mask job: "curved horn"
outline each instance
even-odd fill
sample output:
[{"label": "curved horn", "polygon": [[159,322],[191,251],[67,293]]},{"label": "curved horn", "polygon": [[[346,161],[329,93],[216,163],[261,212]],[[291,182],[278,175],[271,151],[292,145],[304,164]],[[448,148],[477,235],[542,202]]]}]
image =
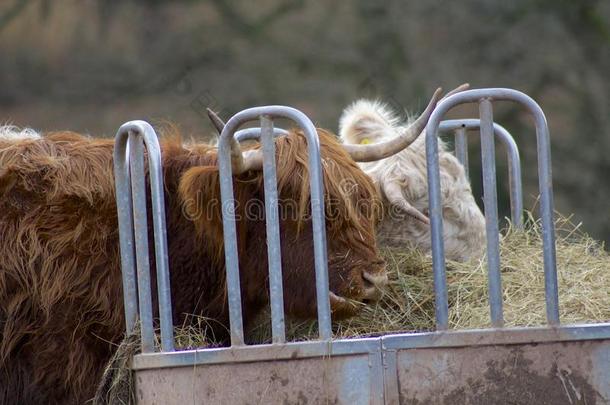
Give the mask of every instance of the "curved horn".
[{"label": "curved horn", "polygon": [[[263,160],[262,151],[259,149],[253,149],[242,152],[239,142],[232,136],[230,140],[231,146],[231,158],[233,175],[237,175],[245,172],[249,170],[262,170],[263,164]],[[209,118],[220,135],[226,123],[214,112],[211,109],[207,108],[207,113]]]},{"label": "curved horn", "polygon": [[225,125],[225,122],[213,111],[209,108],[206,108],[207,114],[210,120],[219,134],[221,133]]},{"label": "curved horn", "polygon": [[449,92],[443,97],[443,99],[447,98],[450,96],[455,94],[469,89],[470,88],[470,84],[468,83],[464,83]]},{"label": "curved horn", "polygon": [[437,103],[440,99],[442,90],[439,87],[434,93],[428,105],[421,115],[408,127],[398,136],[390,140],[379,143],[366,145],[354,144],[342,144],[343,148],[348,152],[354,161],[361,162],[368,162],[383,159],[393,155],[408,147],[423,131]]},{"label": "curved horn", "polygon": [[409,216],[427,225],[431,224],[430,223],[429,218],[409,203],[404,197],[401,186],[395,182],[382,182],[382,188],[386,197],[391,204],[401,209]]}]

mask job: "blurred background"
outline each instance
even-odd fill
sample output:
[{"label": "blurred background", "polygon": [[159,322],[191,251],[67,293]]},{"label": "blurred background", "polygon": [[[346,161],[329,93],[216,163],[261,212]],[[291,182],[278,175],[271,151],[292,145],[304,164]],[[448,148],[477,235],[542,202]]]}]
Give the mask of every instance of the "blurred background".
[{"label": "blurred background", "polygon": [[[380,98],[402,113],[419,113],[437,85],[449,89],[467,81],[474,87],[510,87],[526,92],[542,105],[551,129],[555,204],[557,210],[583,224],[583,229],[600,240],[610,241],[610,0],[525,0],[401,1],[207,0],[0,0],[0,122],[32,127],[42,131],[65,129],[110,137],[123,122],[134,119],[177,123],[185,135],[207,140],[213,133],[204,112],[209,106],[226,118],[245,107],[268,104],[285,104],[304,110],[318,126],[336,131],[342,108],[360,97]],[[536,149],[535,133],[530,117],[514,105],[503,103],[497,105],[493,117],[514,135],[522,155],[526,208],[533,208],[537,194]],[[509,216],[505,153],[497,150],[500,215]],[[473,134],[470,147],[471,173],[476,199],[482,205],[477,135]],[[477,117],[477,106],[456,108],[448,118]]]}]

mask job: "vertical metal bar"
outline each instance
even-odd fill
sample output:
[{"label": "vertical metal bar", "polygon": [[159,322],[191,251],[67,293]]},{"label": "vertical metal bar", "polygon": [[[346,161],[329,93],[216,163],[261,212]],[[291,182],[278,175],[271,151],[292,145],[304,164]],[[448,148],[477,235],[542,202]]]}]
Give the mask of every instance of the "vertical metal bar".
[{"label": "vertical metal bar", "polygon": [[556,325],[560,324],[559,313],[558,286],[557,280],[556,261],[556,253],[554,223],[550,142],[549,131],[545,116],[542,110],[537,103],[527,96],[521,93],[526,99],[522,102],[528,106],[534,118],[536,125],[538,162],[538,170],[540,195],[540,214],[542,221],[543,250],[545,277],[545,286],[547,318],[548,322],[552,325]]},{"label": "vertical metal bar", "polygon": [[142,348],[142,352],[145,353],[154,351],[154,337],[152,311],[150,268],[148,245],[148,237],[144,161],[144,150],[142,138],[130,130],[129,139],[129,146],[132,194],[133,198],[133,213],[136,256],[139,302],[140,320],[141,324]]},{"label": "vertical metal bar", "polygon": [[284,305],[283,298],[281,255],[279,223],[277,181],[275,155],[275,144],[273,134],[273,123],[269,115],[261,115],[260,120],[261,139],[263,154],[264,191],[265,199],[267,244],[269,275],[270,300],[272,324],[272,343],[285,343]]},{"label": "vertical metal bar", "polygon": [[507,151],[508,169],[511,212],[511,219],[514,226],[518,229],[523,229],[523,199],[522,192],[521,167],[519,151],[514,139],[510,134],[503,126],[494,123],[494,132],[497,138],[500,139],[505,146]]},{"label": "vertical metal bar", "polygon": [[469,177],[468,147],[466,135],[466,128],[467,127],[463,126],[455,129],[455,148],[456,156],[458,160],[464,167],[466,177]]},{"label": "vertical metal bar", "polygon": [[316,277],[316,291],[318,311],[319,334],[321,340],[329,340],[332,336],[331,317],[329,295],[329,286],[325,216],[323,183],[319,139],[313,123],[300,111],[294,110],[294,120],[303,130],[308,142],[308,155],[310,178],[312,222],[314,245],[314,254]]},{"label": "vertical metal bar", "polygon": [[490,98],[484,98],[479,101],[479,109],[481,124],[481,150],[483,178],[486,227],[488,271],[489,298],[491,315],[491,322],[494,327],[503,327],[502,294],[500,268],[499,245],[499,236],[497,206],[496,170],[495,163],[495,153],[492,104]]},{"label": "vertical metal bar", "polygon": [[138,307],[137,296],[135,255],[133,237],[132,199],[130,181],[130,171],[127,154],[127,142],[128,132],[119,130],[116,137],[113,161],[114,159],[115,188],[117,204],[117,213],[119,229],[121,264],[126,331],[127,336],[131,334],[136,323]]},{"label": "vertical metal bar", "polygon": [[147,147],[150,178],[152,212],[154,235],[159,312],[160,321],[161,345],[162,351],[174,351],[174,342],[172,312],[167,241],[163,177],[160,146],[156,135],[152,127],[147,122],[141,122],[141,134]]},{"label": "vertical metal bar", "polygon": [[444,251],[441,198],[439,164],[438,159],[438,144],[437,133],[440,120],[442,114],[437,113],[438,107],[432,114],[426,128],[426,150],[428,183],[429,203],[429,215],[431,226],[431,239],[434,277],[435,303],[435,310],[437,330],[445,330],[448,328],[448,298],[445,269],[445,258]]},{"label": "vertical metal bar", "polygon": [[239,273],[239,264],[237,244],[237,237],[235,217],[235,204],[233,186],[232,171],[230,153],[230,142],[236,142],[232,137],[232,133],[230,139],[226,135],[228,124],[222,131],[219,143],[219,155],[218,160],[220,175],[221,202],[223,221],[226,277],[228,300],[231,341],[232,346],[244,345],[243,321],[241,295]]}]

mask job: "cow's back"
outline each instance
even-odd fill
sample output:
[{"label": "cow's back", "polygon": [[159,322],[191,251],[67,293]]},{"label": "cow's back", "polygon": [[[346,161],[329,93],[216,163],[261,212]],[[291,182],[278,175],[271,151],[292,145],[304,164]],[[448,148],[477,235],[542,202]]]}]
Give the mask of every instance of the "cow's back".
[{"label": "cow's back", "polygon": [[[7,403],[43,403],[85,401],[92,392],[99,377],[100,363],[106,361],[122,332],[121,294],[117,227],[112,168],[112,141],[92,139],[71,133],[55,133],[42,138],[0,139],[0,318],[0,354],[3,368],[0,379],[0,399]],[[65,400],[68,391],[73,395],[70,401]]]}]

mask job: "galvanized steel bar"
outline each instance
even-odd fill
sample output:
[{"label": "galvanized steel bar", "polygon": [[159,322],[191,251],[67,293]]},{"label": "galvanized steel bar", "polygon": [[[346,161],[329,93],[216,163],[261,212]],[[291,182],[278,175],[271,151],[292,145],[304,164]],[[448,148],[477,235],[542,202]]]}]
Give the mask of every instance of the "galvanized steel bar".
[{"label": "galvanized steel bar", "polygon": [[444,347],[459,347],[476,346],[526,344],[537,344],[548,342],[580,341],[589,340],[610,340],[610,323],[597,323],[595,324],[565,325],[559,325],[555,327],[544,326],[503,328],[495,329],[473,329],[438,332],[417,332],[382,336],[381,338],[384,350]]},{"label": "galvanized steel bar", "polygon": [[[498,88],[469,90],[452,95],[439,102],[429,121],[426,129],[431,220],[432,229],[433,263],[436,278],[445,280],[444,270],[445,266],[442,239],[442,220],[440,216],[440,185],[438,169],[437,144],[436,133],[441,117],[445,115],[447,111],[456,105],[466,103],[477,102],[482,98],[489,98],[493,100],[507,100],[517,102],[526,107],[533,116],[536,128],[540,201],[540,214],[542,222],[543,248],[545,279],[545,290],[548,322],[553,325],[559,324],[559,309],[557,284],[553,202],[549,131],[543,111],[535,101],[523,93],[512,89]],[[443,302],[443,293],[446,297],[446,288],[441,281],[437,287],[435,283],[437,302]],[[432,207],[438,212],[439,218],[434,220],[432,213]],[[437,325],[439,313],[437,308]],[[439,314],[443,315],[442,307]]]},{"label": "galvanized steel bar", "polygon": [[494,124],[494,131],[497,137],[504,142],[507,148],[508,160],[509,189],[510,195],[511,215],[512,223],[519,229],[523,229],[523,201],[522,182],[520,158],[519,151],[514,139],[506,129],[500,125]]},{"label": "galvanized steel bar", "polygon": [[149,260],[147,214],[145,182],[144,157],[143,139],[130,131],[129,138],[129,159],[133,204],[134,232],[136,256],[140,322],[141,326],[142,352],[146,353],[154,351],[154,336],[151,291],[150,264]]},{"label": "galvanized steel bar", "polygon": [[437,132],[440,121],[445,112],[441,107],[445,103],[451,98],[450,97],[442,100],[433,112],[426,127],[426,150],[428,185],[429,201],[429,216],[430,220],[435,298],[435,313],[437,329],[444,330],[448,328],[448,298],[445,269],[445,260],[443,234],[443,222],[441,201],[440,178],[438,152],[438,143]]},{"label": "galvanized steel bar", "polygon": [[[456,156],[458,160],[464,167],[465,173],[468,178],[469,176],[468,150],[466,135],[466,128],[462,127],[455,128],[455,148]],[[442,129],[442,123],[441,121],[441,131]]]},{"label": "galvanized steel bar", "polygon": [[237,244],[237,234],[235,220],[235,210],[231,162],[230,153],[230,146],[233,126],[237,126],[229,120],[223,129],[220,136],[218,150],[218,160],[220,181],[221,201],[223,224],[223,232],[225,256],[226,281],[227,285],[229,314],[231,342],[232,346],[244,345],[243,323],[241,293],[239,274],[239,268]]},{"label": "galvanized steel bar", "polygon": [[[151,351],[152,315],[152,304],[150,294],[150,275],[148,255],[148,227],[146,215],[146,200],[143,141],[148,152],[156,265],[157,284],[161,330],[161,346],[163,351],[174,351],[172,312],[165,216],[163,177],[160,146],[154,129],[145,121],[132,121],[122,125],[116,136],[114,156],[118,213],[125,301],[126,321],[128,334],[132,329],[138,305],[136,301],[136,288],[140,297],[140,308],[141,316],[143,338]],[[136,240],[135,250],[138,256],[138,288],[134,276],[133,243],[134,236]],[[126,154],[129,142],[129,160]],[[150,323],[150,330],[145,330]],[[143,279],[140,278],[141,271]]]},{"label": "galvanized steel bar", "polygon": [[492,102],[487,98],[482,98],[479,102],[479,111],[481,123],[481,152],[486,226],[488,278],[490,311],[492,326],[497,327],[503,327],[502,294],[500,267],[497,198],[495,152]]},{"label": "galvanized steel bar", "polygon": [[[239,142],[250,140],[259,140],[261,135],[262,127],[254,127],[250,128],[239,130],[235,133],[235,139]],[[288,131],[281,128],[275,128],[274,126],[273,131],[274,138],[275,137],[288,134]]]},{"label": "galvanized steel bar", "polygon": [[257,119],[262,115],[267,115],[272,118],[277,117],[286,118],[295,122],[303,131],[308,143],[312,222],[314,243],[314,259],[316,275],[316,285],[320,339],[329,340],[332,334],[329,295],[329,287],[327,261],[327,252],[324,211],[324,198],[319,141],[314,125],[304,114],[293,108],[283,106],[252,107],[234,115],[226,124],[221,133],[219,141],[219,163],[225,249],[225,256],[231,332],[231,342],[233,346],[243,345],[243,326],[236,235],[230,150],[235,131],[243,123]]},{"label": "galvanized steel bar", "polygon": [[264,114],[260,118],[260,134],[263,153],[264,192],[265,198],[266,228],[268,260],[270,301],[272,325],[272,343],[285,343],[284,303],[283,298],[282,273],[280,239],[277,182],[273,123],[270,117]]},{"label": "galvanized steel bar", "polygon": [[[507,129],[496,123],[493,124],[495,137],[503,144],[507,152],[509,182],[511,213],[511,222],[519,229],[523,229],[523,198],[521,169],[520,154],[516,143],[514,139]],[[459,161],[458,138],[458,130],[462,129],[467,130],[480,130],[480,119],[457,119],[453,120],[445,120],[440,123],[439,131],[455,131],[456,137],[456,155]],[[468,167],[465,165],[466,172],[468,175]],[[467,162],[467,153],[465,161]]]},{"label": "galvanized steel bar", "polygon": [[141,132],[148,154],[150,180],[154,243],[155,249],[157,288],[159,307],[161,346],[162,351],[174,351],[174,343],[171,295],[167,241],[163,175],[160,146],[156,135],[152,127],[147,123],[143,123]]},{"label": "galvanized steel bar", "polygon": [[113,157],[115,181],[115,189],[117,205],[117,214],[119,230],[122,282],[125,318],[126,326],[126,334],[130,335],[133,331],[136,324],[138,308],[136,278],[136,263],[133,236],[133,220],[130,172],[127,156],[127,140],[129,136],[129,131],[123,131],[121,127],[116,136]]},{"label": "galvanized steel bar", "polygon": [[162,367],[175,367],[217,364],[231,364],[271,360],[276,361],[312,358],[327,359],[343,356],[363,355],[380,352],[382,339],[378,337],[372,338],[334,339],[330,341],[313,340],[309,341],[290,342],[280,345],[270,344],[248,345],[233,347],[219,347],[203,349],[183,350],[167,353],[151,353],[135,355],[133,361],[133,369],[138,370]]}]

